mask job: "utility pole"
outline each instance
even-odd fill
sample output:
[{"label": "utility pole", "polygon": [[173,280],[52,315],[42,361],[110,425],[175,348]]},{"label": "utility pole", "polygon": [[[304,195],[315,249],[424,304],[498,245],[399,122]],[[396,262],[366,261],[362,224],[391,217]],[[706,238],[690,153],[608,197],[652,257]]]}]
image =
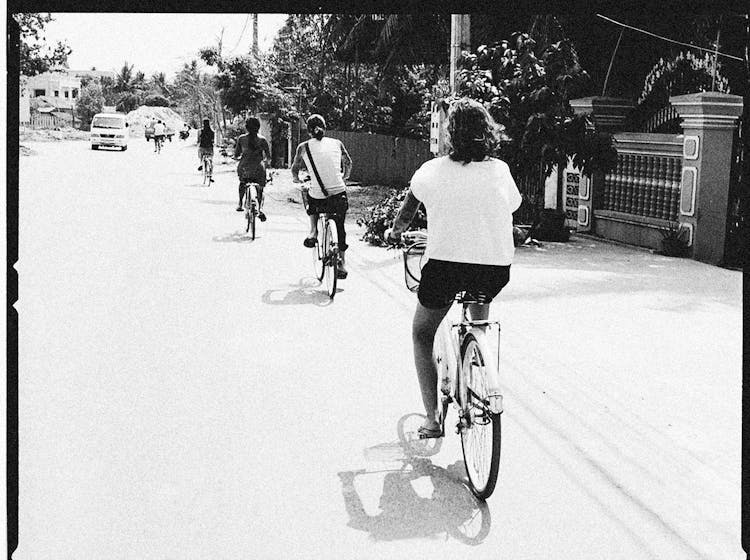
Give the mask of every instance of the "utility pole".
[{"label": "utility pole", "polygon": [[466,51],[470,50],[470,14],[451,14],[451,34],[450,57],[450,81],[451,93],[455,93],[456,89],[456,84],[457,62],[460,57],[462,51]]},{"label": "utility pole", "polygon": [[253,20],[253,45],[252,50],[253,48],[253,53],[257,58],[258,54],[258,13],[252,14]]}]

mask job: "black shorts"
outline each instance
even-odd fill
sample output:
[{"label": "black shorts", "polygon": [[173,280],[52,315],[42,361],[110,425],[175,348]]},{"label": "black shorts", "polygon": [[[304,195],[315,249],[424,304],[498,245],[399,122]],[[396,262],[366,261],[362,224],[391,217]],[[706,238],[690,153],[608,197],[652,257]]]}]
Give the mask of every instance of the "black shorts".
[{"label": "black shorts", "polygon": [[509,281],[510,265],[502,266],[463,263],[429,259],[422,269],[418,295],[419,302],[425,307],[431,309],[440,309],[452,304],[457,293],[465,291],[471,294],[482,294],[489,303]]},{"label": "black shorts", "polygon": [[319,199],[311,197],[308,197],[308,206],[307,213],[308,215],[326,213],[338,215],[344,217],[348,208],[348,200],[346,192],[342,192],[328,197],[324,199]]}]

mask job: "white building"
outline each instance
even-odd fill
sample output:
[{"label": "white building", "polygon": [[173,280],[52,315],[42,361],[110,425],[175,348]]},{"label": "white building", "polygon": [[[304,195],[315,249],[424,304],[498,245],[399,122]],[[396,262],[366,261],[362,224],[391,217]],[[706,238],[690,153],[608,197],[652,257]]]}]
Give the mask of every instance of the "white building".
[{"label": "white building", "polygon": [[30,98],[40,97],[58,98],[59,102],[55,104],[61,107],[70,108],[79,94],[81,86],[81,79],[71,73],[65,72],[47,72],[29,77],[26,85]]}]

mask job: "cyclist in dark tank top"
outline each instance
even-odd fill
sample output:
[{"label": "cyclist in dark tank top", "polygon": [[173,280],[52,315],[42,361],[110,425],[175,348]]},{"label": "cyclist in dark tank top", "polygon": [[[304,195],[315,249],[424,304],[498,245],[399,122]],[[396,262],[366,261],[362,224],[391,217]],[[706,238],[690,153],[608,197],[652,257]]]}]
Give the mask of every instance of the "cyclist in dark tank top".
[{"label": "cyclist in dark tank top", "polygon": [[[270,149],[267,140],[258,133],[260,129],[260,120],[254,117],[249,117],[246,122],[247,134],[241,135],[236,142],[234,156],[239,159],[237,171],[240,180],[239,187],[239,200],[237,210],[241,212],[245,193],[245,183],[253,182],[258,184],[258,197],[259,207],[262,208],[263,200],[263,189],[266,183],[266,167],[270,162]],[[265,221],[267,216],[260,210],[259,217],[261,221]]]}]

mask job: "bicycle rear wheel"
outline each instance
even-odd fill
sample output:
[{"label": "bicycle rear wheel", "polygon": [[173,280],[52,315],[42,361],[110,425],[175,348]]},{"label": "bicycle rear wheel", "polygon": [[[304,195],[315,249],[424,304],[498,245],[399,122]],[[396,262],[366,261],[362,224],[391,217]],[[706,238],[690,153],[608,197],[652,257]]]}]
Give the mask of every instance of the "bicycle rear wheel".
[{"label": "bicycle rear wheel", "polygon": [[253,203],[250,212],[250,227],[251,239],[254,240],[256,236],[256,226],[257,208],[255,203]]},{"label": "bicycle rear wheel", "polygon": [[320,282],[322,282],[325,274],[325,257],[326,253],[325,244],[325,224],[324,220],[320,219],[318,221],[318,228],[317,241],[312,253],[313,253],[313,262],[316,278]]},{"label": "bicycle rear wheel", "polygon": [[490,359],[490,355],[482,337],[468,332],[463,341],[461,351],[462,372],[464,388],[461,392],[465,401],[461,405],[466,425],[461,430],[461,440],[464,459],[471,489],[476,496],[484,501],[494,492],[498,474],[501,446],[501,414],[492,413],[489,408],[488,369],[495,366],[485,360]]},{"label": "bicycle rear wheel", "polygon": [[330,299],[334,298],[336,292],[339,264],[338,241],[338,233],[336,223],[331,220],[326,220],[324,248],[324,270],[326,289]]},{"label": "bicycle rear wheel", "polygon": [[203,163],[202,167],[203,173],[203,183],[205,186],[208,182],[209,175],[207,159],[203,158]]}]

